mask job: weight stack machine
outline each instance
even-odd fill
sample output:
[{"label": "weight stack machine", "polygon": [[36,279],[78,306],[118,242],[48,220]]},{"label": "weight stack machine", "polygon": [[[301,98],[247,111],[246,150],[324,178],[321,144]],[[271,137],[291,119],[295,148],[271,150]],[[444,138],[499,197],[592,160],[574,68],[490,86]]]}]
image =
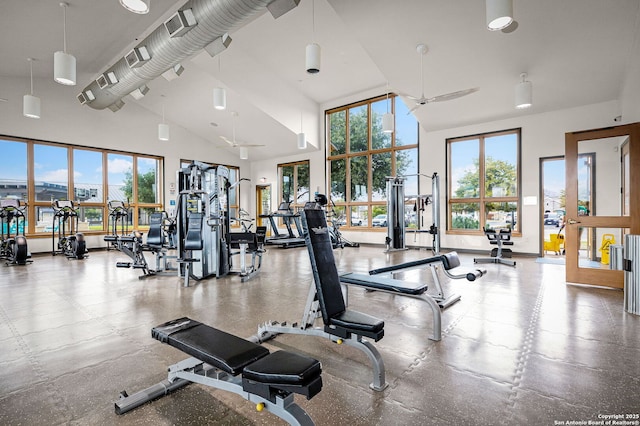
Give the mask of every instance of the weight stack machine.
[{"label": "weight stack machine", "polygon": [[404,177],[386,177],[387,207],[387,226],[386,251],[393,251],[406,250],[405,239],[405,216],[404,193]]}]

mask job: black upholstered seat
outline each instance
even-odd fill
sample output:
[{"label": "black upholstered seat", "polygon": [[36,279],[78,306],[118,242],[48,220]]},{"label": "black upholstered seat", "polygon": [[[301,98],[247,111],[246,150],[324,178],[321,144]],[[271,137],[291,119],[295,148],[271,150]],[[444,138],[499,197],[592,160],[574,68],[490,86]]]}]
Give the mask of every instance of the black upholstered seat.
[{"label": "black upholstered seat", "polygon": [[156,339],[175,347],[192,356],[208,364],[233,375],[237,375],[248,365],[269,354],[268,349],[249,341],[187,318],[183,317],[152,328],[152,336]]},{"label": "black upholstered seat", "polygon": [[158,250],[162,248],[164,242],[163,239],[162,232],[163,212],[154,212],[150,214],[149,223],[149,230],[148,230],[146,243],[149,248],[153,250]]}]

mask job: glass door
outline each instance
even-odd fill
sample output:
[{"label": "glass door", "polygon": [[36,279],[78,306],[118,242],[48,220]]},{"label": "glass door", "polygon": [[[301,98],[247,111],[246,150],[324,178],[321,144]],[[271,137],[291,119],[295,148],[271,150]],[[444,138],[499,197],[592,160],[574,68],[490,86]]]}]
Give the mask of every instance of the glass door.
[{"label": "glass door", "polygon": [[567,133],[565,140],[566,180],[566,238],[565,245],[567,282],[587,284],[618,288],[623,288],[623,271],[611,270],[609,264],[611,244],[623,244],[623,235],[629,232],[638,234],[640,230],[638,215],[638,185],[633,185],[640,177],[640,170],[629,169],[628,164],[632,164],[633,158],[640,158],[640,124],[634,124],[579,132]]}]

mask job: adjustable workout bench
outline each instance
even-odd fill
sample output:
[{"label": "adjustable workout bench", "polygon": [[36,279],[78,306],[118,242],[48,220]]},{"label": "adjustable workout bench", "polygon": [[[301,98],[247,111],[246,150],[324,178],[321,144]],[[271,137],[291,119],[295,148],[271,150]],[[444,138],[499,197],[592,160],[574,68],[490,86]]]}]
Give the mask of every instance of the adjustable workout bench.
[{"label": "adjustable workout bench", "polygon": [[[363,337],[368,337],[378,342],[384,335],[384,322],[374,317],[355,311],[347,310],[343,297],[338,273],[336,267],[324,210],[314,202],[307,203],[301,216],[314,279],[314,283],[310,287],[304,312],[300,323],[294,323],[290,325],[285,322],[268,321],[258,327],[258,333],[254,337],[257,342],[262,342],[275,337],[279,334],[297,334],[323,337],[339,344],[343,343],[363,351],[372,362],[373,372],[373,382],[369,385],[373,390],[382,391],[387,387],[384,363],[377,349]],[[315,320],[321,316],[325,327],[314,327]]]},{"label": "adjustable workout bench", "polygon": [[315,359],[285,351],[270,352],[267,348],[185,317],[159,325],[152,329],[152,337],[160,341],[183,351],[191,357],[169,367],[167,380],[131,395],[123,391],[115,406],[115,414],[123,414],[148,402],[168,394],[193,382],[235,393],[256,404],[256,409],[260,411],[266,409],[292,425],[314,425],[313,421],[305,411],[294,402],[294,393],[302,394],[310,399],[321,391],[322,384],[320,363]]},{"label": "adjustable workout bench", "polygon": [[490,263],[503,264],[516,267],[516,262],[514,261],[505,259],[505,257],[511,257],[512,252],[511,249],[503,248],[502,245],[507,245],[511,246],[514,244],[511,240],[511,229],[501,229],[497,232],[496,230],[483,228],[483,230],[491,245],[497,245],[497,247],[492,249],[490,258],[475,258],[473,263]]}]

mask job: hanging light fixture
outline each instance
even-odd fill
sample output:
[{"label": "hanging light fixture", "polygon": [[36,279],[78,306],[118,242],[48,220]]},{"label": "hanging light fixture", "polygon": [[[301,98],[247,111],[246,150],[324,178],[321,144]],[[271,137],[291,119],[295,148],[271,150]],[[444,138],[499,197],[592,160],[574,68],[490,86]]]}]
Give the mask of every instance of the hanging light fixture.
[{"label": "hanging light fixture", "polygon": [[34,60],[33,58],[28,58],[30,65],[30,77],[31,87],[30,94],[25,94],[23,98],[23,115],[26,117],[39,119],[41,110],[41,103],[40,98],[33,95],[33,69],[32,64]]},{"label": "hanging light fixture", "polygon": [[69,3],[61,2],[60,5],[63,9],[64,24],[63,25],[63,51],[58,51],[54,53],[54,80],[58,83],[65,85],[76,85],[76,58],[72,55],[67,53],[66,32],[66,9]]},{"label": "hanging light fixture", "polygon": [[487,28],[492,31],[502,30],[510,25],[513,21],[513,5],[512,0],[486,0],[486,20]]},{"label": "hanging light fixture", "polygon": [[526,80],[527,76],[527,73],[520,73],[521,82],[516,85],[515,90],[515,107],[518,109],[523,109],[528,108],[532,106],[532,83]]},{"label": "hanging light fixture", "polygon": [[[165,123],[165,108],[164,101],[163,99],[162,110],[162,121],[163,122],[158,125],[158,139],[162,141],[168,141],[170,138],[170,132],[169,125]],[[164,99],[164,95],[160,95],[163,97]]]},{"label": "hanging light fixture", "polygon": [[388,81],[387,83],[387,113],[383,114],[382,121],[382,129],[383,133],[393,133],[395,125],[394,114],[390,112],[390,105],[389,92]]},{"label": "hanging light fixture", "polygon": [[134,13],[141,14],[147,14],[150,10],[150,0],[119,0],[120,4],[126,9]]},{"label": "hanging light fixture", "polygon": [[[226,90],[222,87],[217,87],[213,89],[213,104],[215,109],[220,110],[226,110]],[[220,57],[218,57],[219,73],[221,68],[220,63],[221,62]]]},{"label": "hanging light fixture", "polygon": [[[297,145],[298,149],[303,150],[307,148],[307,145],[306,136],[303,130],[303,112],[301,107],[300,116],[300,131],[297,135]],[[300,91],[301,99],[303,98],[302,85],[302,80],[300,80]],[[302,107],[302,102],[301,105]]]},{"label": "hanging light fixture", "polygon": [[248,153],[248,148],[243,146],[240,146],[239,149],[239,155],[240,159],[245,160],[246,160],[249,158]]},{"label": "hanging light fixture", "polygon": [[305,68],[307,73],[314,74],[318,73],[320,71],[321,57],[321,49],[319,45],[315,41],[315,0],[312,3],[312,42],[306,46],[305,57]]}]

